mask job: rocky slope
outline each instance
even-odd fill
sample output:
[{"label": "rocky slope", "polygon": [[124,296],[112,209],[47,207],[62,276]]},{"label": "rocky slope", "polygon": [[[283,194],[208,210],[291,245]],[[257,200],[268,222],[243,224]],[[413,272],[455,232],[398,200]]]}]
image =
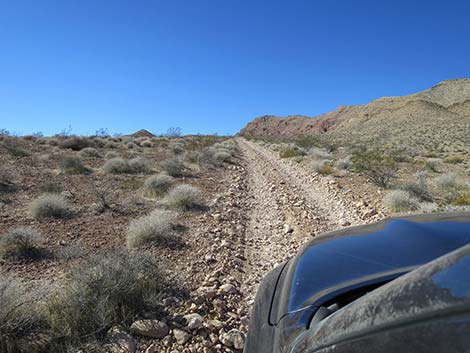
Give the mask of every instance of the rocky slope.
[{"label": "rocky slope", "polygon": [[289,137],[307,135],[320,134],[333,139],[354,142],[365,142],[376,139],[392,145],[403,145],[415,149],[429,149],[458,150],[469,145],[470,136],[470,78],[444,81],[425,91],[403,97],[383,97],[364,105],[352,106],[342,106],[331,112],[313,118],[302,116],[291,116],[284,118],[272,116],[265,116],[257,118],[240,131],[240,135],[244,136],[265,137]]}]

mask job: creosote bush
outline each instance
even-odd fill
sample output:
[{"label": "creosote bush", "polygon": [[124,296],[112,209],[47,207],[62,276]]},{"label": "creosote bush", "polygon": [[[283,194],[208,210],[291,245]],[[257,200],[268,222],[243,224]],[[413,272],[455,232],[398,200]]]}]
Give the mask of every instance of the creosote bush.
[{"label": "creosote bush", "polygon": [[157,244],[162,244],[171,236],[171,232],[176,218],[176,212],[158,209],[149,214],[135,220],[130,223],[127,232],[127,236],[126,240],[128,248],[136,248],[150,243]]},{"label": "creosote bush", "polygon": [[75,136],[71,136],[64,139],[59,142],[59,147],[65,149],[71,149],[75,151],[78,151],[88,147],[93,147],[95,142],[91,139],[86,137]]},{"label": "creosote bush", "polygon": [[73,156],[66,156],[61,159],[60,164],[60,168],[62,172],[62,173],[69,174],[87,174],[91,173],[92,170],[84,165],[79,157]]},{"label": "creosote bush", "polygon": [[174,183],[174,179],[170,176],[165,174],[154,175],[149,177],[145,180],[143,188],[146,195],[152,197],[156,197],[163,196],[172,187]]},{"label": "creosote bush", "polygon": [[199,206],[199,202],[200,193],[197,188],[187,184],[183,184],[175,187],[169,191],[169,192],[162,201],[163,205],[170,208],[184,210],[188,210],[196,208]]},{"label": "creosote bush", "polygon": [[59,195],[53,194],[44,194],[33,201],[30,205],[30,211],[33,217],[37,219],[46,218],[57,218],[57,219],[70,217],[74,213],[65,198]]},{"label": "creosote bush", "polygon": [[46,250],[44,246],[44,240],[40,234],[32,229],[28,228],[16,228],[4,234],[0,238],[0,258],[10,260],[33,260],[42,257],[46,254]]},{"label": "creosote bush", "polygon": [[305,153],[303,151],[296,147],[287,147],[289,148],[285,148],[280,151],[280,158],[288,158],[299,157],[304,156]]},{"label": "creosote bush", "polygon": [[353,164],[356,171],[364,173],[370,179],[373,184],[383,188],[388,188],[392,180],[396,177],[398,170],[397,160],[399,159],[398,152],[392,151],[385,152],[381,151],[377,148],[373,149],[368,149],[364,147],[359,147],[354,153],[352,157]]},{"label": "creosote bush", "polygon": [[384,198],[384,205],[390,210],[396,212],[405,212],[417,210],[421,207],[420,206],[419,201],[412,196],[409,192],[401,190],[393,190],[388,193]]},{"label": "creosote bush", "polygon": [[161,291],[164,286],[159,264],[152,256],[141,252],[109,251],[96,255],[82,262],[71,271],[65,283],[56,290],[49,298],[46,305],[46,314],[48,323],[57,337],[65,337],[70,341],[78,341],[87,335],[99,336],[112,326],[117,325],[127,326],[145,312],[153,311],[157,302],[161,299]]}]

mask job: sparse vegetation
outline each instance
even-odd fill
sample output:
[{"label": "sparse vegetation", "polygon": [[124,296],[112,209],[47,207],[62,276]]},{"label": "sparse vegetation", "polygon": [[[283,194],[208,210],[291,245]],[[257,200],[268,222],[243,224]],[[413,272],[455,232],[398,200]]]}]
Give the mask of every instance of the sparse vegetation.
[{"label": "sparse vegetation", "polygon": [[157,244],[164,243],[170,236],[176,218],[176,214],[171,211],[157,209],[149,214],[142,217],[131,222],[128,228],[126,241],[128,248],[136,248],[150,243]]},{"label": "sparse vegetation", "polygon": [[174,179],[170,176],[165,174],[159,174],[151,176],[145,180],[144,185],[144,191],[147,196],[154,197],[158,197],[162,196],[167,193],[174,183]]},{"label": "sparse vegetation", "polygon": [[44,245],[44,241],[41,235],[37,232],[30,228],[16,228],[4,234],[0,238],[0,258],[8,260],[31,260],[39,258],[45,255],[46,251]]},{"label": "sparse vegetation", "polygon": [[99,158],[100,156],[100,154],[97,149],[96,149],[92,147],[86,147],[79,152],[80,157],[85,158]]},{"label": "sparse vegetation", "polygon": [[190,185],[186,184],[182,184],[175,187],[169,191],[169,192],[162,201],[162,204],[170,208],[184,210],[188,210],[196,208],[200,205],[199,202],[200,193],[198,189]]},{"label": "sparse vegetation", "polygon": [[7,138],[2,142],[1,146],[11,155],[15,157],[19,157],[20,158],[29,156],[30,154],[19,142],[19,141],[13,138]]},{"label": "sparse vegetation", "polygon": [[422,202],[430,202],[434,201],[434,198],[430,192],[428,187],[427,180],[427,172],[418,172],[415,176],[417,180],[416,182],[405,184],[400,187],[402,190],[406,191],[415,198]]},{"label": "sparse vegetation", "polygon": [[449,156],[444,159],[445,164],[446,163],[453,164],[458,164],[463,162],[464,160],[464,158],[460,156]]},{"label": "sparse vegetation", "polygon": [[456,197],[452,202],[452,205],[457,206],[469,206],[470,204],[470,193],[464,193],[466,194],[461,194]]},{"label": "sparse vegetation", "polygon": [[436,185],[442,188],[451,188],[457,185],[456,177],[454,174],[448,173],[450,174],[444,174],[434,179]]},{"label": "sparse vegetation", "polygon": [[106,172],[112,174],[145,174],[151,171],[150,163],[148,160],[141,157],[137,157],[130,160],[126,160],[117,156],[116,158],[112,158],[106,161],[102,168]]},{"label": "sparse vegetation", "polygon": [[64,197],[54,194],[44,194],[32,202],[30,206],[30,211],[33,217],[37,219],[46,218],[66,218],[71,216],[73,212],[71,208],[68,204]]},{"label": "sparse vegetation", "polygon": [[12,174],[4,168],[0,167],[0,193],[10,192],[15,190],[16,188],[16,183],[14,182],[14,178]]},{"label": "sparse vegetation", "polygon": [[414,198],[409,192],[401,190],[393,190],[388,193],[384,198],[384,205],[390,210],[394,212],[406,212],[411,211],[418,210],[420,206],[419,201]]}]

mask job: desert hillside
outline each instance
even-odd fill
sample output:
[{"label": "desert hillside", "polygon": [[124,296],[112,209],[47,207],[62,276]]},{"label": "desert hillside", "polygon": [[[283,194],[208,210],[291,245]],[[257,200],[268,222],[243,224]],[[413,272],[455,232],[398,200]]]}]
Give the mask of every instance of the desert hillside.
[{"label": "desert hillside", "polygon": [[397,97],[383,97],[364,105],[352,106],[342,106],[333,111],[316,117],[292,116],[284,118],[273,116],[263,116],[255,119],[239,132],[242,136],[265,137],[290,137],[310,135],[321,135],[334,141],[365,142],[380,140],[381,144],[389,144],[397,147],[404,146],[409,149],[421,151],[438,150],[451,152],[458,151],[469,144],[470,128],[470,79],[465,78],[444,81],[429,89],[412,95]]}]

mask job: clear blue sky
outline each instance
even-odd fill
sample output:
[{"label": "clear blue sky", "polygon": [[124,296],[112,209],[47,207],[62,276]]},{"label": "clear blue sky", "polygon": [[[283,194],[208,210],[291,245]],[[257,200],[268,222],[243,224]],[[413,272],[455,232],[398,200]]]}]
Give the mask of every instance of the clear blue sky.
[{"label": "clear blue sky", "polygon": [[315,115],[331,110],[342,104],[362,104],[383,95],[403,95],[424,89],[444,79],[470,76],[470,1],[356,0],[287,0],[283,1],[233,0],[127,0],[20,0],[0,1],[0,127],[23,134],[40,131],[51,135],[71,125],[75,133],[86,134],[103,127],[113,132],[129,133],[144,127],[159,134],[171,126],[180,126],[184,133],[208,133],[233,134],[254,117],[267,114],[284,115],[294,114]]}]

